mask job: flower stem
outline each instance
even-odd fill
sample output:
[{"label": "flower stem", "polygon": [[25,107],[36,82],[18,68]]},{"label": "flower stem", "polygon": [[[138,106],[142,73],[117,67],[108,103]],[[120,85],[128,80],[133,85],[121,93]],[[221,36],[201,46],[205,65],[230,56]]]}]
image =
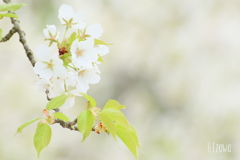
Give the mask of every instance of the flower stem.
[{"label": "flower stem", "polygon": [[66,93],[67,91],[66,80],[64,80],[64,87]]},{"label": "flower stem", "polygon": [[64,40],[66,38],[66,34],[68,30],[68,28],[67,26],[64,34]]},{"label": "flower stem", "polygon": [[75,70],[77,69],[69,65],[67,66]]}]

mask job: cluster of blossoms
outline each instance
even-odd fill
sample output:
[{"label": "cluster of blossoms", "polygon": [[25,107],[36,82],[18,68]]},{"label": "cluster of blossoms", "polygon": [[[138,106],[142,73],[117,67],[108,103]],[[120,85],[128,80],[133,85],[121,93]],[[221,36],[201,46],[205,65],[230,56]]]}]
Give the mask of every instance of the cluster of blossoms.
[{"label": "cluster of blossoms", "polygon": [[[98,38],[103,34],[103,30],[100,24],[96,23],[91,25],[87,25],[84,21],[84,11],[78,11],[74,13],[73,7],[63,4],[60,8],[58,17],[62,24],[66,29],[62,41],[59,40],[60,34],[56,29],[55,25],[47,25],[47,27],[43,32],[46,40],[50,41],[49,46],[41,45],[38,46],[35,51],[35,55],[38,61],[36,63],[33,69],[35,73],[39,75],[40,79],[37,83],[39,87],[39,89],[44,91],[47,89],[49,92],[48,97],[52,98],[59,95],[57,94],[66,94],[68,98],[63,106],[67,108],[73,107],[74,103],[75,96],[81,96],[81,93],[86,93],[89,88],[89,84],[97,84],[100,80],[100,72],[96,64],[102,63],[102,56],[106,55],[109,51],[104,42]],[[56,94],[55,88],[60,88]],[[56,44],[57,47],[54,48],[53,44]]]}]

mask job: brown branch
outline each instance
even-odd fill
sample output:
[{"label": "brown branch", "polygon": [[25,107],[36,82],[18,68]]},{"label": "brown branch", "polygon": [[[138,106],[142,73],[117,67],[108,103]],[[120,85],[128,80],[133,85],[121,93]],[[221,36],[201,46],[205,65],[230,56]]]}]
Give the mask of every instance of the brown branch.
[{"label": "brown branch", "polygon": [[78,129],[76,125],[77,123],[77,118],[73,121],[68,122],[64,122],[64,121],[59,119],[55,119],[55,122],[53,123],[58,123],[64,128],[69,128],[67,129],[78,131]]},{"label": "brown branch", "polygon": [[[62,121],[64,120],[59,119],[55,119],[54,125],[55,123],[59,123],[63,128],[67,128],[71,130],[78,131],[79,131],[77,125],[76,127],[77,121],[77,117],[74,121],[66,122]],[[92,131],[95,131],[94,127],[93,126]]]},{"label": "brown branch", "polygon": [[1,42],[5,42],[9,40],[17,31],[15,27],[13,27],[5,37],[4,36],[0,42],[1,44]]},{"label": "brown branch", "polygon": [[[13,18],[11,18],[11,21],[14,26],[13,28],[14,28],[19,35],[19,40],[22,44],[26,53],[27,56],[33,67],[35,65],[36,61],[33,55],[33,53],[29,47],[26,40],[24,31],[20,29],[22,28],[20,27],[19,23],[20,23],[17,19]],[[2,0],[6,3],[11,3],[11,1],[9,0]],[[13,13],[15,12],[10,12]]]},{"label": "brown branch", "polygon": [[[35,58],[34,58],[32,50],[30,49],[27,43],[25,36],[25,33],[22,29],[21,31],[20,23],[17,19],[13,18],[11,18],[11,21],[14,26],[13,27],[9,32],[0,42],[5,42],[9,40],[12,36],[13,34],[17,32],[18,33],[20,38],[19,39],[19,40],[22,44],[26,53],[27,56],[33,67],[34,67],[34,66],[36,62]],[[51,100],[48,95],[49,91],[47,90],[46,89],[47,99],[50,101]],[[11,3],[11,0],[2,0],[6,3]],[[61,110],[57,109],[54,111],[58,112]],[[10,12],[13,13],[15,12]]]}]

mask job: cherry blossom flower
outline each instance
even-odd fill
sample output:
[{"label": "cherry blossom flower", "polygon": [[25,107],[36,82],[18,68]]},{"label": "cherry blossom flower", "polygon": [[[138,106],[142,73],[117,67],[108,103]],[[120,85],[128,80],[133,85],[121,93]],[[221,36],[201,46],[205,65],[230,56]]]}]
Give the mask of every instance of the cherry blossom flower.
[{"label": "cherry blossom flower", "polygon": [[77,88],[78,88],[84,92],[88,92],[87,91],[89,88],[89,84],[95,84],[99,82],[100,80],[100,75],[97,73],[99,73],[97,69],[93,67],[89,68],[83,68],[78,72],[77,83]]},{"label": "cherry blossom flower", "polygon": [[105,125],[101,122],[99,122],[95,127],[94,125],[94,130],[97,134],[101,134],[99,133],[102,132],[109,133]]},{"label": "cherry blossom flower", "polygon": [[74,12],[73,8],[71,6],[65,4],[61,5],[61,6],[59,10],[59,14],[58,16],[62,24],[67,26],[67,28],[72,28],[73,25],[76,29],[82,29],[87,25],[85,24],[87,23],[83,22],[84,18],[84,14],[86,14],[84,12],[80,10],[75,13]]},{"label": "cherry blossom flower", "polygon": [[87,39],[88,40],[78,42],[78,40],[76,40],[73,42],[71,47],[72,59],[73,64],[78,68],[81,66],[87,67],[91,67],[93,62],[96,62],[98,58],[98,54],[96,49],[94,47],[94,39],[91,38]]},{"label": "cherry blossom flower", "polygon": [[65,86],[68,91],[69,86],[74,87],[76,87],[77,80],[76,82],[77,76],[77,72],[73,70],[71,71],[72,70],[68,70],[67,75],[67,77],[63,79],[64,78],[57,78],[55,82],[56,82],[57,85],[62,92],[65,92]]},{"label": "cherry blossom flower", "polygon": [[[95,46],[95,41],[103,34],[103,30],[101,24],[97,23],[90,25],[87,28],[85,22],[83,22],[84,18],[84,12],[80,11],[74,12],[73,8],[68,5],[64,4],[60,6],[58,17],[63,25],[67,27],[66,28],[63,40],[59,40],[59,33],[55,25],[46,25],[46,27],[43,31],[45,39],[50,41],[49,46],[56,43],[56,49],[55,53],[51,53],[51,48],[43,45],[40,45],[36,48],[35,55],[38,61],[35,64],[33,71],[39,75],[40,79],[36,82],[39,90],[43,91],[47,90],[49,91],[48,95],[50,99],[57,95],[66,94],[68,98],[63,105],[64,108],[70,108],[74,105],[76,96],[82,96],[81,93],[86,93],[89,88],[89,84],[97,84],[100,80],[100,72],[97,65],[102,61],[99,56],[103,56],[108,54],[109,50],[107,46],[103,45],[96,45]],[[72,32],[69,37],[67,31]],[[96,128],[100,131],[102,128]],[[96,43],[97,44],[102,44],[100,43]]]},{"label": "cherry blossom flower", "polygon": [[48,28],[43,30],[44,35],[47,40],[52,40],[53,41],[58,39],[59,37],[59,31],[58,33],[55,25],[46,25],[47,27]]},{"label": "cherry blossom flower", "polygon": [[54,97],[53,90],[53,85],[52,81],[48,80],[49,79],[41,78],[43,79],[39,79],[36,83],[39,91],[44,92],[45,92],[47,88],[48,92],[49,90],[48,95],[49,98],[53,98]]},{"label": "cherry blossom flower", "polygon": [[39,75],[40,78],[44,78],[49,79],[53,77],[54,76],[64,78],[67,76],[67,72],[65,67],[63,66],[63,62],[62,60],[58,58],[58,54],[51,54],[50,52],[50,48],[43,45],[39,45],[36,50],[35,53],[36,57],[41,61],[36,62],[36,63],[33,69],[35,73]]}]

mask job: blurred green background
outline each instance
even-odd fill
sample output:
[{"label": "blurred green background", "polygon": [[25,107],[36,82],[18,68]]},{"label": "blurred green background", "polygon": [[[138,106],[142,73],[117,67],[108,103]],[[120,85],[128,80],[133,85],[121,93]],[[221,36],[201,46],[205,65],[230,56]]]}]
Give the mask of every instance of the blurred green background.
[{"label": "blurred green background", "polygon": [[[102,107],[108,99],[115,99],[128,107],[123,111],[131,124],[137,129],[141,145],[139,160],[240,160],[240,154],[240,27],[240,1],[232,0],[121,0],[14,0],[15,3],[24,3],[28,5],[17,11],[21,24],[22,29],[26,32],[29,46],[34,50],[38,44],[49,44],[44,41],[43,30],[46,26],[52,24],[56,25],[62,36],[64,28],[57,17],[59,7],[64,3],[72,6],[76,10],[85,10],[87,24],[92,24],[97,22],[103,25],[104,33],[101,39],[114,45],[110,47],[110,52],[103,60],[109,65],[101,65],[101,82],[90,86],[89,94],[97,100],[98,107]],[[33,140],[36,124],[29,126],[20,134],[13,136],[20,125],[32,119],[42,116],[42,111],[47,102],[45,93],[38,92],[34,83],[38,78],[34,73],[22,47],[18,40],[18,36],[16,33],[9,42],[0,43],[0,125],[1,129],[0,136],[0,160],[37,160],[37,154],[34,148]],[[134,160],[134,157],[123,143],[119,140],[115,142],[112,137],[106,134],[99,134],[92,133],[84,143],[80,143],[82,135],[77,132],[62,128],[57,124],[52,125],[53,135],[50,144],[41,154],[41,160]],[[232,153],[208,153],[208,142],[214,142],[220,144],[232,144]],[[76,106],[63,112],[73,119],[84,109],[85,99],[78,98]],[[7,34],[12,25],[7,17],[0,21],[0,26],[3,30],[3,35]]]}]

